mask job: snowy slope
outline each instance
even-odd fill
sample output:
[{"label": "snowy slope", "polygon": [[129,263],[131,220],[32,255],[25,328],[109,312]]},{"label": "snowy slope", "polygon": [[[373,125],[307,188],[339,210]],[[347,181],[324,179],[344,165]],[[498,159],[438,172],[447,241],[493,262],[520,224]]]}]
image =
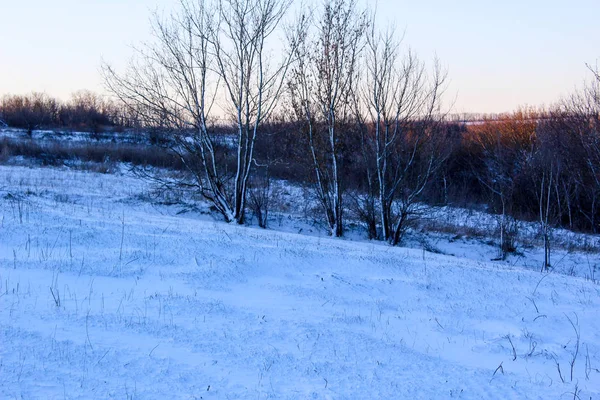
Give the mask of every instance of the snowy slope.
[{"label": "snowy slope", "polygon": [[434,254],[415,249],[393,248],[375,243],[346,241],[221,224],[199,214],[177,214],[175,209],[142,201],[148,190],[145,184],[126,175],[103,175],[46,168],[0,167],[0,398],[130,398],[134,399],[341,398],[579,399],[600,398],[600,286],[588,280],[555,273],[544,275],[525,267]]}]

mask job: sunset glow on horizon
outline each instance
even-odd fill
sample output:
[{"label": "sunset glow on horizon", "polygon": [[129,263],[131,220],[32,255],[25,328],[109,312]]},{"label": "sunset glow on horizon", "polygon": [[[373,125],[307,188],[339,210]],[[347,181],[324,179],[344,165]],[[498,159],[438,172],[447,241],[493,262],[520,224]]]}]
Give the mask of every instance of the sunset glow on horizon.
[{"label": "sunset glow on horizon", "polygon": [[[438,0],[427,2],[380,0],[377,5],[373,2],[364,2],[372,9],[376,7],[380,24],[394,23],[405,32],[404,45],[411,48],[424,60],[429,61],[437,56],[448,70],[450,82],[446,95],[446,104],[453,104],[452,112],[505,112],[525,105],[536,106],[550,105],[571,92],[590,76],[585,63],[595,65],[600,57],[600,26],[596,23],[600,11],[600,2],[591,0],[559,1],[521,1],[489,2],[467,1],[449,2]],[[149,18],[152,10],[168,12],[178,7],[178,0],[81,1],[69,0],[20,2],[3,0],[0,33],[4,43],[0,48],[0,95],[39,91],[65,100],[75,91],[82,89],[104,92],[99,68],[103,60],[121,70],[133,54],[132,46],[149,39]]]}]

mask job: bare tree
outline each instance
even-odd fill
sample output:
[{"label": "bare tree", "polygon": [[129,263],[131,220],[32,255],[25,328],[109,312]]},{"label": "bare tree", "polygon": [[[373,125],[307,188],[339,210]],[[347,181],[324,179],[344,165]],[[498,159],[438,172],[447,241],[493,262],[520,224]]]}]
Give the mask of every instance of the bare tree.
[{"label": "bare tree", "polygon": [[428,74],[424,64],[409,50],[405,56],[400,55],[400,40],[397,36],[392,28],[383,34],[372,25],[367,35],[367,54],[364,61],[365,76],[358,91],[354,97],[354,109],[357,120],[363,131],[362,144],[364,153],[370,153],[372,167],[367,169],[368,182],[372,186],[371,169],[375,171],[377,190],[370,190],[378,193],[378,204],[382,239],[395,245],[399,243],[411,217],[418,212],[417,202],[431,176],[442,160],[441,154],[436,147],[436,126],[441,120],[440,103],[446,76],[437,59],[432,73]]},{"label": "bare tree", "polygon": [[249,207],[257,220],[259,227],[266,229],[268,224],[270,210],[273,199],[273,191],[271,177],[270,173],[271,161],[267,160],[266,164],[257,164],[256,167],[258,170],[252,176],[249,182]]},{"label": "bare tree", "polygon": [[28,135],[32,136],[33,130],[38,129],[56,124],[58,111],[59,106],[57,100],[44,93],[36,92],[26,95],[8,95],[4,96],[0,104],[0,112],[6,125],[25,129]]},{"label": "bare tree", "polygon": [[[122,75],[106,64],[103,68],[106,86],[143,120],[144,125],[171,133],[174,140],[171,148],[180,158],[193,178],[190,184],[210,201],[227,222],[244,223],[248,181],[251,171],[254,145],[260,125],[274,109],[280,94],[284,75],[291,58],[287,56],[272,72],[269,67],[267,41],[282,19],[290,3],[286,0],[221,0],[215,3],[204,0],[190,1],[182,0],[180,12],[164,18],[154,14],[153,23],[154,41],[137,50],[137,59],[131,62],[128,70]],[[227,173],[227,151],[231,143],[224,142],[211,129],[215,117],[214,105],[216,100],[224,102],[222,109],[232,112],[238,130],[233,145],[236,151],[236,167],[234,177]]]},{"label": "bare tree", "polygon": [[300,24],[306,24],[307,28],[299,38],[295,51],[296,60],[289,83],[293,106],[298,118],[304,120],[316,182],[316,194],[326,216],[326,220],[332,236],[339,237],[343,235],[344,223],[343,183],[341,169],[340,138],[352,115],[351,96],[355,90],[357,69],[367,23],[366,13],[357,10],[357,0],[326,0],[317,21],[313,24],[307,24],[307,17],[302,17]]},{"label": "bare tree", "polygon": [[[254,148],[259,128],[262,122],[267,120],[276,107],[283,85],[285,75],[291,61],[291,52],[285,56],[282,62],[274,68],[270,68],[267,41],[279,24],[291,4],[291,0],[219,0],[220,28],[212,31],[211,42],[215,51],[215,59],[218,73],[224,84],[229,102],[228,106],[237,127],[237,160],[233,192],[233,202],[232,206],[235,220],[239,223],[243,223],[246,205],[246,196],[253,160]],[[296,45],[292,41],[292,48]]]},{"label": "bare tree", "polygon": [[111,66],[103,65],[103,71],[107,88],[140,116],[145,126],[156,127],[172,132],[174,136],[174,145],[170,147],[181,159],[193,178],[193,183],[207,200],[211,201],[228,223],[236,219],[226,190],[226,184],[218,169],[214,139],[209,133],[209,121],[212,101],[216,95],[216,88],[209,83],[214,60],[209,50],[210,39],[215,23],[203,1],[196,4],[182,3],[182,9],[179,14],[172,14],[168,20],[154,14],[152,21],[154,41],[137,49],[137,58],[131,62],[125,74],[118,74]]},{"label": "bare tree", "polygon": [[551,233],[550,220],[551,211],[553,206],[552,202],[552,188],[555,179],[554,162],[550,162],[549,168],[542,171],[541,180],[539,183],[539,189],[537,189],[537,194],[539,209],[539,218],[542,236],[544,244],[544,260],[543,269],[549,269],[551,265],[550,260],[551,249],[550,246],[550,237]]},{"label": "bare tree", "polygon": [[72,94],[70,101],[62,106],[60,110],[60,118],[63,124],[74,129],[87,130],[95,134],[100,133],[104,127],[114,122],[111,116],[111,102],[105,99],[101,96],[88,90],[81,90]]},{"label": "bare tree", "polygon": [[501,116],[495,119],[486,119],[480,124],[471,128],[471,139],[477,149],[473,151],[471,162],[473,172],[479,182],[487,191],[490,195],[490,204],[492,208],[498,215],[499,239],[499,259],[505,259],[508,253],[515,251],[514,239],[516,222],[513,217],[514,195],[518,191],[520,182],[526,174],[524,169],[528,168],[529,176],[533,177],[537,167],[537,163],[541,158],[537,157],[538,151],[536,144],[537,122],[538,114],[531,110],[520,110],[511,114]]},{"label": "bare tree", "polygon": [[581,181],[585,182],[585,193],[589,201],[588,211],[581,210],[591,226],[594,232],[600,231],[600,219],[598,215],[600,208],[600,86],[600,73],[598,67],[588,66],[593,78],[587,82],[583,90],[579,91],[563,102],[566,118],[569,122],[568,128],[572,134],[579,138],[580,144],[583,151],[581,155],[584,161],[586,171],[582,172]]},{"label": "bare tree", "polygon": [[498,259],[504,260],[510,252],[514,251],[514,239],[510,232],[510,228],[514,222],[512,215],[512,197],[516,187],[515,177],[518,172],[519,164],[524,161],[514,157],[507,156],[514,148],[505,147],[501,142],[500,133],[497,132],[497,144],[491,144],[484,139],[480,141],[483,151],[482,158],[484,167],[480,174],[476,173],[477,178],[482,185],[488,190],[491,196],[490,204],[493,205],[497,204],[496,199],[500,201],[500,208],[498,218],[499,244],[499,255]]}]

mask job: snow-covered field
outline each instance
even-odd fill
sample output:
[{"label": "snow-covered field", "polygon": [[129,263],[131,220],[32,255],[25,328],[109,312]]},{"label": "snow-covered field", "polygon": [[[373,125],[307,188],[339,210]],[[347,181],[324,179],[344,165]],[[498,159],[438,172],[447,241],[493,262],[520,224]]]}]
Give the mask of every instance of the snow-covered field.
[{"label": "snow-covered field", "polygon": [[[64,169],[1,166],[0,171],[0,398],[21,399],[123,398],[128,399],[349,398],[495,399],[600,399],[600,285],[584,277],[560,273],[540,274],[538,265],[527,265],[527,255],[505,262],[491,263],[484,244],[437,240],[437,245],[455,256],[435,254],[420,249],[394,248],[374,242],[337,240],[318,236],[226,225],[198,212],[180,213],[181,207],[148,203],[148,186],[128,175],[104,175]],[[574,254],[589,265],[600,264],[597,254]]]}]

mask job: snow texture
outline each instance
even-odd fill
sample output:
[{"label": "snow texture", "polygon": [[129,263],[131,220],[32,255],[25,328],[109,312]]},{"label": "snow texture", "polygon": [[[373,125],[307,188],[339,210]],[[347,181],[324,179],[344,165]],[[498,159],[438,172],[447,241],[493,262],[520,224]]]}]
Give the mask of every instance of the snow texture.
[{"label": "snow texture", "polygon": [[[345,399],[389,398],[400,399],[600,399],[600,287],[591,277],[539,272],[539,266],[525,265],[526,256],[507,262],[489,262],[487,245],[463,241],[461,245],[437,238],[440,248],[457,256],[430,253],[422,249],[394,248],[375,242],[341,240],[223,224],[200,212],[179,213],[182,207],[162,205],[147,201],[150,187],[126,173],[108,175],[54,168],[0,167],[0,398],[53,399],[121,398],[126,399]],[[576,255],[590,265],[599,263],[597,254]]]}]

